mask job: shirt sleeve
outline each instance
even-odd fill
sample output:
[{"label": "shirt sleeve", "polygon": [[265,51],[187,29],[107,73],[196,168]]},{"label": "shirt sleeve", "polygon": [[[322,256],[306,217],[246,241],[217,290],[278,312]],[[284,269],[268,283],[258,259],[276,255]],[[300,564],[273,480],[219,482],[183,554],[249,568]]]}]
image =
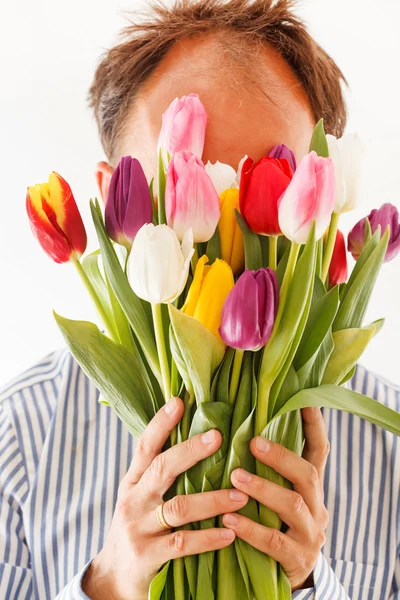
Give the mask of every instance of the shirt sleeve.
[{"label": "shirt sleeve", "polygon": [[[314,583],[314,587],[295,591],[292,596],[293,600],[350,600],[342,585],[331,567],[321,551],[313,572]],[[396,596],[394,600],[398,600]]]},{"label": "shirt sleeve", "polygon": [[3,406],[0,403],[0,597],[10,600],[29,600],[33,598],[32,583],[32,572],[30,566],[30,554],[26,543],[21,506],[28,493],[28,481],[24,462],[15,433]]},{"label": "shirt sleeve", "polygon": [[82,589],[82,581],[85,574],[88,568],[91,563],[91,560],[84,568],[81,572],[76,575],[58,595],[55,600],[91,600],[85,593]]}]

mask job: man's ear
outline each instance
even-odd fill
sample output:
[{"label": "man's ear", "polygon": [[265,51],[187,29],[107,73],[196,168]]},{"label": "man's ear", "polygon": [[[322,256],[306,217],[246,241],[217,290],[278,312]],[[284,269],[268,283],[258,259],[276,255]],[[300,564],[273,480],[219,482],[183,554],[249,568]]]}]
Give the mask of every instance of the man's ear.
[{"label": "man's ear", "polygon": [[95,175],[97,183],[103,203],[105,203],[112,174],[114,170],[107,162],[103,161],[97,163],[96,168]]}]

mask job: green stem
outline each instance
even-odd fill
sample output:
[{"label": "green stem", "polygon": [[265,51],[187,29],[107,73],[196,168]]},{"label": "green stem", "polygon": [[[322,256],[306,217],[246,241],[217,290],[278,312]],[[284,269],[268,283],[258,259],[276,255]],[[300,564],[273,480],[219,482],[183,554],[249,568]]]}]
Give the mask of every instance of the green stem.
[{"label": "green stem", "polygon": [[179,391],[179,373],[176,364],[174,360],[172,360],[171,369],[171,395],[174,397],[178,395]]},{"label": "green stem", "polygon": [[[264,361],[268,360],[268,349],[275,338],[283,316],[288,294],[293,277],[300,249],[300,245],[292,241],[287,265],[283,281],[280,290],[279,305],[278,312],[276,317],[272,334],[267,344],[264,349],[260,371],[264,371],[263,367]],[[258,402],[256,412],[256,417],[255,432],[259,436],[267,424],[268,420],[269,398],[272,383],[269,382],[268,378],[264,378],[259,381]]]},{"label": "green stem", "polygon": [[276,270],[277,266],[277,255],[278,237],[276,236],[270,236],[268,237],[269,247],[269,267],[274,270]]},{"label": "green stem", "polygon": [[194,254],[193,254],[191,263],[192,265],[192,271],[193,277],[194,277],[197,265],[199,258],[198,246],[196,242],[194,245]]},{"label": "green stem", "polygon": [[333,254],[336,238],[338,227],[340,214],[333,213],[331,219],[329,230],[324,249],[323,263],[322,270],[322,280],[325,284],[327,278],[331,261]]},{"label": "green stem", "polygon": [[244,351],[236,349],[235,353],[233,365],[230,385],[229,390],[229,402],[230,406],[233,406],[235,402],[238,389],[239,385],[242,363],[244,355]]},{"label": "green stem", "polygon": [[292,241],[290,252],[286,269],[282,284],[280,289],[279,300],[279,306],[277,315],[274,326],[274,330],[273,335],[277,330],[281,321],[287,298],[288,293],[293,277],[296,264],[300,249],[300,245]]},{"label": "green stem", "polygon": [[78,259],[72,257],[71,260],[96,307],[97,310],[106,328],[111,339],[115,341],[119,341],[113,326],[108,317],[94,288],[82,265]]},{"label": "green stem", "polygon": [[171,398],[171,383],[169,366],[165,343],[162,319],[161,304],[152,304],[152,312],[155,332],[156,342],[161,371],[164,396],[166,402]]}]

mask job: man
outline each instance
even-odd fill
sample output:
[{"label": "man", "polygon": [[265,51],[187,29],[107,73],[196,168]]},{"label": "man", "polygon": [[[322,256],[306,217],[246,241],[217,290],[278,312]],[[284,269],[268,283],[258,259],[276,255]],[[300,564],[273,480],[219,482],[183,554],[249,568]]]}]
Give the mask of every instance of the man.
[{"label": "man", "polygon": [[[182,415],[182,402],[173,398],[146,429],[136,448],[112,411],[97,403],[98,393],[66,349],[53,353],[4,389],[0,404],[0,597],[9,600],[38,598],[142,600],[147,597],[149,582],[162,564],[171,558],[226,547],[238,536],[281,562],[291,582],[294,598],[400,600],[400,446],[396,437],[348,414],[331,410],[303,409],[306,444],[302,458],[273,443],[265,449],[256,438],[250,446],[254,455],[293,482],[294,492],[276,487],[240,470],[232,474],[232,489],[167,501],[164,507],[164,518],[171,527],[219,514],[223,516],[224,529],[190,532],[164,530],[157,519],[156,507],[178,473],[217,450],[222,438],[216,430],[162,453],[163,443]],[[316,119],[324,117],[327,131],[340,137],[347,119],[341,90],[342,74],[336,65],[310,37],[301,22],[292,14],[290,1],[201,0],[156,8],[146,22],[128,27],[124,41],[106,53],[95,74],[90,95],[108,161],[97,164],[97,181],[104,200],[111,175],[121,156],[128,154],[139,158],[149,179],[154,175],[156,145],[162,113],[175,97],[197,91],[208,113],[208,127],[203,160],[226,162],[235,167],[245,153],[258,160],[277,143],[286,143],[300,159],[306,152]],[[359,367],[349,385],[400,412],[400,390]],[[278,512],[288,528],[285,534],[256,525],[236,513],[251,496]]]}]

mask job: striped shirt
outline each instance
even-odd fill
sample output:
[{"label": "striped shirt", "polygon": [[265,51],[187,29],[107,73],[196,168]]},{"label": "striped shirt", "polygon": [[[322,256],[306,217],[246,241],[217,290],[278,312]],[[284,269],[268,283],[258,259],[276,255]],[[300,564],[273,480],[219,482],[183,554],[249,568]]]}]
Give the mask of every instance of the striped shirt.
[{"label": "striped shirt", "polygon": [[[0,395],[0,600],[76,600],[88,599],[79,586],[85,569],[101,548],[112,517],[119,483],[130,465],[134,448],[132,438],[111,409],[98,403],[98,392],[65,348],[53,353],[9,384]],[[325,543],[314,570],[314,588],[295,592],[292,598],[324,600],[400,600],[400,443],[397,437],[355,416],[330,409],[322,409],[331,445],[325,475],[325,500],[330,516]],[[358,366],[354,378],[346,385],[400,412],[400,389]]]}]

